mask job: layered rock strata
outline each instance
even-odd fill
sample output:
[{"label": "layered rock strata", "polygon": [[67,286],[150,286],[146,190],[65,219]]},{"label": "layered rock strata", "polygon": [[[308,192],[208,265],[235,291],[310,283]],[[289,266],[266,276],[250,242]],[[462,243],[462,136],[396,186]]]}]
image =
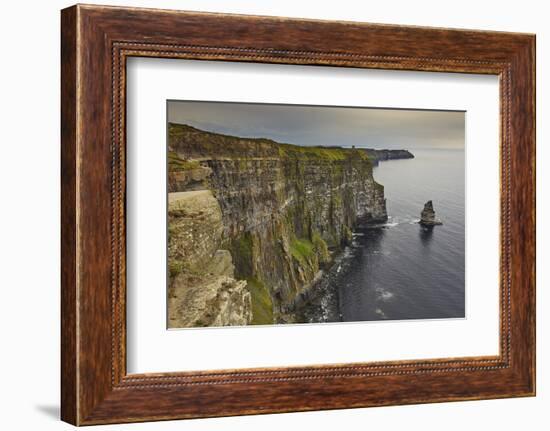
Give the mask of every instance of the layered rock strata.
[{"label": "layered rock strata", "polygon": [[431,226],[440,225],[443,223],[438,219],[436,217],[435,212],[433,208],[433,204],[431,200],[425,204],[423,209],[421,213],[421,218],[419,223],[424,226]]},{"label": "layered rock strata", "polygon": [[210,190],[169,193],[168,216],[169,235],[168,248],[169,276],[170,280],[168,295],[168,326],[172,328],[185,327],[243,325],[249,324],[252,318],[250,293],[246,281],[234,279],[234,267],[230,252],[220,248],[223,230],[221,208]]},{"label": "layered rock strata", "polygon": [[[383,186],[373,181],[372,164],[366,151],[357,149],[306,147],[278,143],[267,139],[240,138],[202,131],[186,125],[169,124],[169,188],[174,205],[169,206],[169,244],[176,252],[168,255],[171,264],[170,291],[176,291],[175,285],[188,284],[188,295],[197,290],[181,269],[198,260],[193,258],[195,252],[212,258],[217,250],[228,250],[234,268],[233,279],[236,284],[234,288],[249,292],[251,303],[251,324],[268,324],[287,319],[282,310],[307,288],[322,268],[330,264],[334,255],[350,242],[353,229],[363,223],[386,221],[387,217]],[[210,201],[212,216],[197,215],[196,226],[191,229],[178,213],[186,214],[188,203],[180,202],[176,208],[174,198],[184,191],[202,189],[209,191],[218,205],[220,212],[215,211]],[[190,231],[202,232],[202,240],[193,242],[200,250],[194,251],[188,242]],[[172,313],[175,319],[180,313],[186,314],[188,309],[182,307]],[[203,323],[211,322],[203,319],[193,318]],[[246,286],[241,286],[240,281],[246,281]],[[201,219],[204,227],[198,227]],[[201,273],[195,267],[194,274]]]}]

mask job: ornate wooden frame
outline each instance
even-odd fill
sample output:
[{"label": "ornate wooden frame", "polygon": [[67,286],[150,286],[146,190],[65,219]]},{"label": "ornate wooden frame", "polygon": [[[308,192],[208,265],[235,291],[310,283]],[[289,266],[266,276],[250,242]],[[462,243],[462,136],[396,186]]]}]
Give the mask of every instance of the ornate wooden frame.
[{"label": "ornate wooden frame", "polygon": [[[61,419],[76,425],[373,406],[535,395],[535,35],[262,17],[78,5],[62,11],[61,45],[62,49],[62,154],[62,374]],[[129,56],[136,56],[371,68],[492,74],[500,76],[501,136],[501,305],[500,352],[498,356],[302,367],[127,375],[125,362],[125,64]]]}]

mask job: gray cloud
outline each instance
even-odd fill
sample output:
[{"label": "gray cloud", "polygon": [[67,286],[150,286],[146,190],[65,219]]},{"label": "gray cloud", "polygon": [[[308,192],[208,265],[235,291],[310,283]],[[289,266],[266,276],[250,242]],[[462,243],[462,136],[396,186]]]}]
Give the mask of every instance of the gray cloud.
[{"label": "gray cloud", "polygon": [[307,146],[316,145],[332,145],[380,148],[443,148],[464,149],[465,139],[465,113],[453,111],[433,111],[311,106],[187,101],[168,101],[168,121],[185,124],[209,131],[244,137],[266,137],[277,141]]}]

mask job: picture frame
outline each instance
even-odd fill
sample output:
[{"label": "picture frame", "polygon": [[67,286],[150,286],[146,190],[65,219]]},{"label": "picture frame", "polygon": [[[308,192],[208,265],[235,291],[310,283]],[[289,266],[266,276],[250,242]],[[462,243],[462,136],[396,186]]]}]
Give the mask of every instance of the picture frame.
[{"label": "picture frame", "polygon": [[[83,425],[361,407],[528,396],[535,396],[535,35],[526,34],[278,18],[85,5],[76,5],[61,12],[61,419],[75,425]],[[498,75],[500,91],[500,306],[499,356],[446,357],[437,359],[260,368],[135,374],[128,374],[126,364],[126,125],[126,62],[129,57],[143,57],[339,67]]]}]

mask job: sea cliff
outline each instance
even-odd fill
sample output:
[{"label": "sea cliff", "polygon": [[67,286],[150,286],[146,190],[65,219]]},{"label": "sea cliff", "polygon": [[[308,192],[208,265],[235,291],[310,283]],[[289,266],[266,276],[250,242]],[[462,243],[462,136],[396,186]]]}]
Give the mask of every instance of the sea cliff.
[{"label": "sea cliff", "polygon": [[409,159],[414,158],[413,154],[407,150],[403,150],[375,149],[366,148],[365,151],[366,151],[374,166],[377,166],[380,161],[394,160],[399,159]]},{"label": "sea cliff", "polygon": [[168,209],[168,231],[169,241],[168,245],[169,267],[168,320],[169,327],[247,325],[252,320],[251,299],[246,281],[234,279],[234,266],[230,252],[222,248],[222,236],[223,230],[220,206],[210,190],[201,190],[169,194]]},{"label": "sea cliff", "polygon": [[[186,125],[169,124],[168,152],[169,226],[169,327],[189,326],[264,324],[293,320],[285,311],[298,295],[305,291],[351,240],[353,230],[361,224],[384,221],[387,217],[383,186],[375,181],[372,174],[373,158],[366,150],[341,148],[303,147],[262,139],[242,138],[203,131]],[[192,297],[193,318],[183,318]],[[185,202],[192,197],[193,203]]]}]

